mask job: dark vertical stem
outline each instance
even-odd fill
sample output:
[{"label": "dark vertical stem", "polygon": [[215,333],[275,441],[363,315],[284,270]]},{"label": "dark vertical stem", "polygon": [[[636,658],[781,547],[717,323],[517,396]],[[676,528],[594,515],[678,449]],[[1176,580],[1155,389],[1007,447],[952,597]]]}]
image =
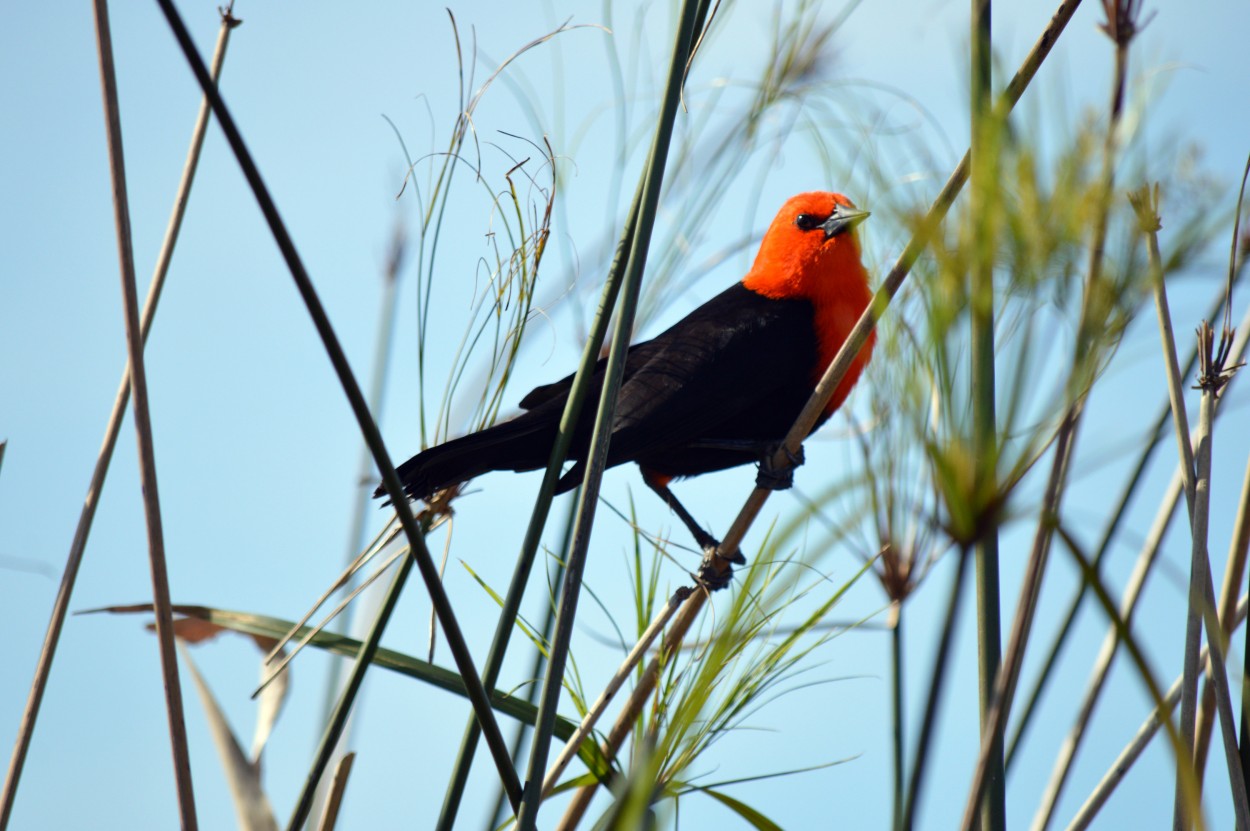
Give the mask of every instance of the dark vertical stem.
[{"label": "dark vertical stem", "polygon": [[925,710],[917,743],[902,822],[896,831],[909,831],[913,829],[922,785],[930,754],[929,749],[945,678],[950,662],[950,649],[963,590],[962,584],[970,550],[965,547],[960,550],[955,574],[953,578],[942,630],[931,676]]},{"label": "dark vertical stem", "polygon": [[[1234,526],[1234,533],[1229,555],[1230,573],[1234,570],[1231,564],[1236,563],[1236,571],[1244,570],[1250,543],[1250,463],[1248,463],[1243,484],[1241,500]],[[1250,696],[1245,693],[1247,683],[1250,678],[1250,652],[1243,651],[1243,667],[1239,748],[1242,766],[1244,790],[1250,793],[1250,739],[1247,728],[1247,720],[1250,716]],[[1240,273],[1238,261],[1238,250],[1243,244],[1240,234],[1240,221],[1247,180],[1250,175],[1250,158],[1248,158],[1239,193],[1231,243],[1228,284],[1225,297],[1230,305],[1233,285]],[[1226,593],[1236,597],[1237,593],[1234,583],[1231,579]],[[1224,331],[1230,330],[1229,313],[1226,308]],[[1250,649],[1250,624],[1245,637],[1247,649]]]},{"label": "dark vertical stem", "polygon": [[[1243,779],[1247,792],[1250,792],[1250,729],[1246,723],[1250,716],[1250,695],[1246,694],[1247,685],[1250,681],[1250,625],[1247,625],[1244,638],[1243,653],[1243,666],[1240,727],[1239,732],[1239,749],[1242,763]],[[1248,468],[1246,481],[1250,482],[1250,468]]]},{"label": "dark vertical stem", "polygon": [[541,798],[541,791],[581,583],[581,578],[598,500],[600,482],[606,463],[616,403],[615,399],[622,377],[663,178],[683,78],[695,32],[701,27],[696,21],[697,0],[685,0],[678,24],[663,102],[647,164],[638,220],[622,286],[622,298],[610,352],[604,372],[603,388],[589,449],[586,456],[587,464],[559,607],[555,634],[551,647],[528,769],[526,786],[518,816],[519,831],[534,831]]},{"label": "dark vertical stem", "polygon": [[[550,594],[553,598],[563,581],[576,513],[576,499],[581,491],[575,490],[571,501],[559,550],[561,555],[549,586]],[[536,681],[542,675],[546,660],[544,652],[535,648],[530,670],[524,678],[535,682],[527,684],[526,699],[531,705],[536,703],[540,688]],[[517,729],[511,749],[513,759],[519,763],[530,726],[524,722],[518,722]],[[487,831],[500,827],[505,818],[504,813],[507,807],[506,796],[500,789]],[[555,623],[556,609],[554,603],[547,603],[541,634],[542,642],[550,642]]]},{"label": "dark vertical stem", "polygon": [[107,5],[106,0],[94,0],[94,10],[107,135],[124,312],[133,416],[137,436],[140,484],[143,496],[153,594],[153,607],[163,681],[181,826],[186,831],[196,831],[197,823],[173,625],[164,540],[143,352],[144,348],[136,286],[118,95]]},{"label": "dark vertical stem", "polygon": [[[1005,659],[995,680],[991,705],[984,719],[981,749],[961,827],[969,831],[974,828],[988,787],[994,761],[1002,763],[1001,751],[1004,729],[1019,678],[1050,551],[1052,537],[1059,518],[1059,510],[1067,478],[1083,407],[1083,399],[1078,398],[1069,405],[1057,433],[1052,465],[1043,499],[1038,524],[1022,582]],[[1001,753],[995,761],[991,752],[996,746]]]},{"label": "dark vertical stem", "polygon": [[[992,214],[995,158],[991,80],[991,0],[972,0],[971,119],[971,221],[974,229],[971,286],[971,369],[974,445],[982,475],[996,480],[998,455],[995,404],[995,370]],[[975,548],[976,570],[979,669],[979,702],[983,733],[986,727],[1001,659],[1001,626],[998,535],[995,525],[986,528]],[[1005,793],[1003,769],[1003,740],[1000,732],[992,741],[981,819],[982,831],[999,831],[1005,827]]]},{"label": "dark vertical stem", "polygon": [[[395,300],[406,248],[406,235],[402,225],[397,222],[383,279],[383,290],[380,303],[369,396],[369,409],[380,417],[383,409],[397,307]],[[355,489],[353,515],[350,524],[344,567],[350,567],[364,544],[365,523],[371,500],[373,481],[371,475],[373,467],[368,447],[362,445],[357,475],[353,483]],[[322,721],[330,720],[341,687],[344,663],[338,660],[329,662],[323,694]],[[355,603],[349,606],[340,631],[346,633],[352,630],[358,607]],[[354,572],[340,591],[342,596],[349,596],[357,585],[358,577]],[[345,731],[336,750],[340,754],[350,740],[350,733]],[[364,608],[373,609],[375,602],[370,602]],[[373,598],[378,596],[371,591],[367,596]],[[319,795],[317,801],[324,802],[324,796]]]},{"label": "dark vertical stem", "polygon": [[313,799],[322,774],[342,734],[354,700],[364,679],[365,670],[371,663],[376,654],[382,633],[390,619],[414,562],[414,557],[410,554],[401,558],[399,567],[368,636],[362,643],[356,659],[356,663],[323,734],[315,759],[288,826],[288,831],[295,831],[303,825],[310,815]]},{"label": "dark vertical stem", "polygon": [[893,732],[893,787],[892,828],[898,831],[903,818],[904,802],[904,768],[905,750],[904,699],[902,619],[902,601],[895,601],[892,607],[893,625],[891,629]]},{"label": "dark vertical stem", "polygon": [[[100,497],[125,415],[130,402],[130,374],[128,365],[124,370],[102,443],[81,510],[47,628],[43,645],[18,733],[0,801],[0,831],[7,827],[59,640]],[[140,323],[141,336],[145,343],[150,331],[174,251],[197,168],[210,114],[209,102],[204,98],[193,131],[187,158],[148,292]],[[212,63],[211,75],[215,83],[220,76],[230,32],[240,22],[231,16],[228,7],[224,12]]]},{"label": "dark vertical stem", "polygon": [[[157,0],[191,69],[209,101],[288,268],[325,349],[377,467],[387,496],[391,499],[456,664],[502,781],[515,803],[520,801],[520,784],[494,714],[437,569],[382,438],[341,345],[291,237],[232,116],[213,83],[181,17],[170,0]],[[344,696],[339,707],[351,707],[352,697]],[[383,631],[380,625],[370,639],[380,639]]]},{"label": "dark vertical stem", "polygon": [[[1021,707],[1013,736],[1008,746],[1006,764],[1009,769],[1026,735],[1036,709],[1044,694],[1048,682],[1055,677],[1054,670],[1089,588],[1089,584],[1083,580],[1073,594],[1061,624],[1052,640],[1034,685],[1025,704]],[[1130,502],[1144,479],[1144,472],[1161,444],[1171,420],[1171,408],[1165,401],[1156,417],[1153,427],[1148,433],[1149,438],[1143,449],[1118,498],[1117,506],[1103,532],[1092,560],[1093,569],[1098,572],[1116,537]],[[1181,373],[1182,377],[1188,377],[1197,363],[1198,353],[1196,347],[1191,352]],[[1204,319],[1214,319],[1223,308],[1222,292]]]},{"label": "dark vertical stem", "polygon": [[[563,412],[555,441],[501,611],[483,672],[485,686],[494,688],[500,672],[554,496],[554,492],[583,411],[591,380],[621,287],[637,224],[642,195],[642,186],[640,182],[602,292],[599,305]],[[465,731],[436,828],[442,831],[449,831],[454,825],[472,764],[480,732],[476,720],[471,720]]]}]

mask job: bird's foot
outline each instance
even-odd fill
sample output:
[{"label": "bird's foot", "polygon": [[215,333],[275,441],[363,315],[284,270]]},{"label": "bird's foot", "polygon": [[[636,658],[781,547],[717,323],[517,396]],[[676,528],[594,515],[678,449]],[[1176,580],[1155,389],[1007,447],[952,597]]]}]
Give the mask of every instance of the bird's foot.
[{"label": "bird's foot", "polygon": [[[796,452],[792,453],[782,443],[771,448],[763,455],[759,464],[756,483],[758,487],[769,490],[784,490],[792,487],[794,470],[805,462],[804,449],[800,446]],[[779,466],[774,466],[773,457],[779,449],[786,454],[787,462]]]},{"label": "bird's foot", "polygon": [[727,557],[720,555],[720,542],[708,536],[708,545],[700,541],[703,552],[703,558],[696,576],[699,583],[711,591],[722,589],[728,586],[732,580],[733,574],[732,565],[746,565],[746,557],[737,549],[731,556]]},{"label": "bird's foot", "polygon": [[732,581],[734,572],[733,567],[728,563],[737,561],[722,558],[714,552],[706,552],[698,572],[694,575],[698,584],[710,591],[716,591],[728,587]]}]

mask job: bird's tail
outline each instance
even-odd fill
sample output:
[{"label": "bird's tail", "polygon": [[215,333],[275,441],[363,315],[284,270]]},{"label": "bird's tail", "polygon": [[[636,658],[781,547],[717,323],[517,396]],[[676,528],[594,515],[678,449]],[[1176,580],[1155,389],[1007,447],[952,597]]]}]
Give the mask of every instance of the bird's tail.
[{"label": "bird's tail", "polygon": [[[536,418],[531,414],[524,414],[511,420],[423,451],[400,465],[397,471],[405,492],[411,499],[426,499],[437,491],[460,483],[486,472],[498,470],[527,471],[545,467],[556,435],[556,426],[544,418]],[[386,495],[380,485],[374,492],[374,498]]]}]

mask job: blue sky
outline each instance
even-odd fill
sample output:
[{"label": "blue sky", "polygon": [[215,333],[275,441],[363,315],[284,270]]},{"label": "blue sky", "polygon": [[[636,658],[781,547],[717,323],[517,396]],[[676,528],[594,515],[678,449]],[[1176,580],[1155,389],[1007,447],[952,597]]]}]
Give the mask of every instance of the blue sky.
[{"label": "blue sky", "polygon": [[[346,548],[360,438],[334,375],[235,164],[214,124],[147,356],[173,598],[295,619],[336,574]],[[125,357],[96,57],[89,7],[30,3],[11,9],[1,35],[0,189],[7,197],[0,227],[0,436],[9,442],[0,476],[0,626],[6,634],[6,672],[0,674],[0,747],[10,748],[56,586]],[[387,116],[416,156],[443,146],[456,111],[456,60],[445,10],[412,3],[274,5],[241,2],[222,86],[360,378],[368,378],[385,255],[396,215],[412,220],[413,201],[395,200],[406,163]],[[155,644],[134,619],[81,617],[68,620],[14,817],[14,827],[169,827],[176,817]],[[647,125],[666,57],[672,12],[656,3],[614,10],[613,35],[593,27],[567,32],[514,65],[546,105],[536,129],[503,83],[489,91],[475,120],[492,188],[511,164],[500,150],[529,152],[501,131],[536,139],[546,132],[567,166],[547,291],[558,299],[574,274],[582,296],[597,284],[595,248],[614,219],[611,91],[604,52],[613,37],[637,88],[631,123]],[[832,142],[872,157],[916,198],[933,195],[966,146],[966,3],[865,2],[849,16],[834,43],[831,98],[880,130],[848,122],[831,125]],[[706,762],[717,780],[857,757],[833,769],[743,787],[736,794],[786,827],[887,827],[886,636],[868,631],[839,638],[824,652],[826,676],[847,680],[792,695],[759,716],[770,733],[726,740]],[[1132,57],[1134,111],[1148,126],[1138,145],[1147,168],[1161,177],[1189,165],[1224,184],[1218,207],[1227,216],[1250,139],[1245,101],[1247,8],[1243,3],[1161,4]],[[126,3],[112,9],[139,285],[147,286],[200,96],[155,4]],[[467,708],[462,701],[380,673],[370,679],[357,727],[358,758],[342,828],[424,826],[435,816]],[[1163,398],[1152,319],[1132,326],[1083,432],[1069,509],[1092,520],[1125,466],[1124,448]],[[495,607],[456,560],[462,559],[494,586],[505,586],[538,476],[484,476],[458,513],[447,585],[476,655],[485,655]],[[151,598],[132,429],[125,427],[72,604],[74,610]],[[1021,122],[1050,145],[1072,135],[1088,107],[1104,107],[1112,59],[1096,4],[1085,3],[1021,105]],[[762,229],[787,195],[812,188],[838,188],[871,208],[877,183],[864,163],[843,165],[835,181],[798,139],[730,185],[699,253]],[[948,828],[963,806],[975,720],[975,622],[967,615],[957,634],[957,670],[945,709],[921,827]],[[432,343],[455,343],[486,245],[487,207],[463,174],[445,223]],[[293,695],[266,757],[266,783],[280,818],[286,816],[304,776],[318,728],[326,658],[308,653],[296,663]],[[464,37],[472,28],[481,51],[478,83],[503,56],[562,22],[604,23],[600,4],[548,1],[537,10],[506,3],[451,6]],[[753,76],[766,51],[772,4],[731,3],[690,78],[690,125],[714,88]],[[1121,665],[1059,815],[1067,818],[1146,713],[1144,693]],[[1173,529],[1139,626],[1165,679],[1179,663],[1186,536]],[[390,392],[379,420],[397,460],[417,449],[412,269],[403,278]],[[512,408],[527,388],[570,372],[580,346],[569,302],[537,328],[503,407]],[[255,650],[239,638],[198,649],[195,656],[241,733],[250,733]],[[1030,819],[1072,703],[1063,697],[1048,705],[1008,793],[1013,826]],[[1107,807],[1103,828],[1150,823],[1171,805],[1167,756],[1155,749]],[[586,578],[609,609],[628,621],[627,528],[604,512]],[[199,705],[185,685],[202,828],[229,827],[234,817]],[[1222,561],[1249,443],[1245,430],[1225,429],[1215,467],[1213,559]],[[913,602],[908,647],[915,717],[951,563],[940,564]],[[1013,71],[1054,9],[1033,0],[998,7],[994,35],[1000,71]],[[722,533],[752,481],[742,469],[681,486],[692,510]],[[1227,235],[1172,290],[1177,332],[1186,339],[1222,274]],[[1109,579],[1122,581],[1174,461],[1170,444],[1151,471],[1152,494],[1135,504]],[[581,674],[592,689],[619,657],[594,637],[612,631],[604,613],[588,606],[575,641]],[[749,256],[731,255],[663,310],[642,334],[651,335],[741,275]],[[421,651],[429,607],[414,583],[386,637],[389,647]],[[1105,624],[1088,609],[1060,681],[1081,685]],[[878,210],[865,237],[870,262],[889,263],[903,244],[898,219]],[[798,486],[819,493],[822,473],[851,455],[848,441],[820,440]],[[181,7],[202,51],[210,50],[218,22],[212,5]],[[1073,584],[1071,569],[1061,561],[1044,593],[1043,632]],[[1013,604],[1027,534],[1008,536],[1003,593]],[[712,800],[689,799],[681,813],[688,828],[730,819]],[[636,473],[623,467],[608,474],[604,495],[618,505],[640,490]],[[674,524],[658,501],[638,493],[640,520],[653,532]],[[848,599],[846,618],[880,607],[880,592],[866,582]],[[857,561],[836,551],[822,562],[834,579],[849,579]],[[800,505],[788,494],[769,503],[767,520],[794,515]],[[490,799],[488,765],[477,766],[472,799]],[[1245,424],[1244,393],[1233,393],[1226,425]],[[622,174],[628,194],[641,159],[633,152]],[[1213,820],[1226,822],[1230,808],[1213,799]],[[523,681],[524,662],[512,662],[504,677]],[[671,563],[665,577],[675,587],[684,577]]]}]

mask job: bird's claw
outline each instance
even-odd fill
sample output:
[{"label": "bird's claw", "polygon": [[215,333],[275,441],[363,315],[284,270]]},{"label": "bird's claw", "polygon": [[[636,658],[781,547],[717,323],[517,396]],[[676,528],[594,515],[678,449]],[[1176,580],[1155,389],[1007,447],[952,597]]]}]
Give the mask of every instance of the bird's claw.
[{"label": "bird's claw", "polygon": [[[763,456],[759,464],[756,483],[758,487],[770,490],[784,490],[792,487],[794,470],[805,462],[805,455],[801,445],[796,452],[791,452],[783,443],[770,449]],[[780,466],[774,466],[773,458],[778,450],[784,452],[788,462]]]},{"label": "bird's claw", "polygon": [[731,583],[733,575],[732,565],[745,565],[747,560],[740,550],[735,550],[731,556],[726,557],[721,555],[719,542],[711,538],[710,545],[703,545],[703,558],[696,577],[697,581],[711,591],[722,589],[726,587]]},{"label": "bird's claw", "polygon": [[711,563],[705,563],[695,576],[696,582],[709,591],[717,591],[725,588],[732,582],[733,572],[732,568],[726,566],[723,571],[718,571]]},{"label": "bird's claw", "polygon": [[716,591],[728,587],[733,579],[733,567],[728,563],[745,564],[745,558],[740,554],[736,554],[734,558],[727,560],[721,557],[714,551],[705,552],[703,560],[695,577],[698,583],[709,591]]}]

